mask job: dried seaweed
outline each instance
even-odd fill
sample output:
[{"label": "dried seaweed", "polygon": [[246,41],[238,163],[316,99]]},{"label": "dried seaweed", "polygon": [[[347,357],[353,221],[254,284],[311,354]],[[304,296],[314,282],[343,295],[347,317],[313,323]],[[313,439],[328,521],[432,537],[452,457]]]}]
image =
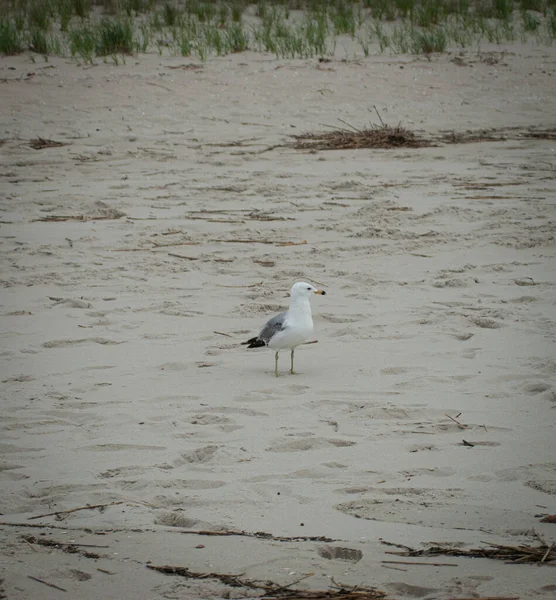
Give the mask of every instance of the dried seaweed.
[{"label": "dried seaweed", "polygon": [[525,545],[513,546],[496,544],[484,542],[487,547],[475,548],[467,550],[449,547],[435,546],[420,550],[404,546],[404,550],[397,552],[391,551],[385,553],[393,555],[417,557],[442,555],[481,558],[489,558],[499,560],[503,560],[510,564],[525,564],[536,563],[548,565],[556,565],[556,550],[554,542],[549,546],[546,542],[541,542],[538,546]]},{"label": "dried seaweed", "polygon": [[[276,536],[270,533],[260,531],[250,532],[242,530],[225,530],[221,531],[201,530],[180,530],[179,534],[187,534],[209,536],[236,536],[251,537],[259,539],[264,539],[285,542],[297,542],[301,541],[322,542],[334,542],[334,539],[323,536],[295,536],[291,537],[287,536]],[[249,286],[220,286],[223,287],[251,287]],[[310,344],[315,342],[306,342]],[[224,336],[228,334],[220,334]]]},{"label": "dried seaweed", "polygon": [[69,144],[63,142],[59,142],[51,139],[44,139],[39,136],[31,141],[30,140],[29,145],[32,149],[39,150],[47,148],[64,146]]},{"label": "dried seaweed", "polygon": [[192,571],[185,567],[166,565],[159,566],[147,564],[147,568],[166,574],[179,576],[191,579],[212,579],[217,580],[226,585],[236,588],[240,587],[265,591],[264,598],[271,600],[275,599],[302,600],[324,600],[328,599],[341,600],[381,600],[386,598],[385,592],[369,587],[358,586],[354,587],[340,585],[333,581],[333,587],[327,590],[304,590],[292,588],[293,585],[306,578],[312,576],[312,574],[304,576],[289,584],[281,585],[271,581],[262,581],[245,578],[240,574],[206,573]]},{"label": "dried seaweed", "polygon": [[60,550],[69,554],[78,554],[86,558],[90,558],[95,559],[102,558],[105,556],[100,554],[81,549],[81,546],[107,548],[107,546],[101,546],[70,543],[61,542],[49,539],[42,538],[38,538],[34,536],[25,535],[21,538],[30,544],[35,544]]},{"label": "dried seaweed", "polygon": [[392,127],[384,124],[380,125],[371,125],[367,128],[349,130],[341,128],[336,128],[329,132],[305,133],[294,136],[295,141],[292,146],[296,149],[307,150],[339,150],[362,149],[420,148],[434,145],[433,141],[417,137],[415,133],[401,126]]},{"label": "dried seaweed", "polygon": [[500,130],[488,129],[473,131],[458,132],[451,130],[427,137],[421,136],[399,124],[395,127],[386,124],[377,109],[373,107],[381,124],[372,124],[362,128],[358,128],[339,118],[348,128],[327,125],[333,131],[321,132],[309,132],[292,136],[295,141],[291,144],[286,145],[295,149],[316,151],[326,150],[373,149],[418,148],[436,146],[443,144],[461,144],[487,142],[498,142],[510,139],[516,140],[529,138],[536,139],[552,140],[556,139],[556,128],[512,128]]}]

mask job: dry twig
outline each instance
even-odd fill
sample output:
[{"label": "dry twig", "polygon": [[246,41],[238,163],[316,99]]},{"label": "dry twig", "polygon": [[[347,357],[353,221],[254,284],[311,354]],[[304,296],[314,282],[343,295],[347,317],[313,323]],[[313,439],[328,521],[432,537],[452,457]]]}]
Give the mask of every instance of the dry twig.
[{"label": "dry twig", "polygon": [[28,517],[28,520],[32,520],[50,516],[56,516],[68,514],[79,511],[84,510],[89,510],[124,504],[129,501],[115,501],[115,502],[93,505],[88,505],[80,507],[59,511]]},{"label": "dry twig", "polygon": [[34,537],[36,536],[21,536],[27,543],[57,549],[69,554],[78,554],[86,558],[97,559],[103,557],[100,554],[81,549],[77,546],[82,546],[104,548],[108,548],[108,546],[100,546],[80,544],[61,542],[49,539]]},{"label": "dry twig", "polygon": [[[430,563],[424,562],[402,561],[381,561],[381,563],[386,564],[395,564],[412,565],[429,566],[433,566],[437,567],[444,566],[457,567],[458,565],[451,563]],[[396,554],[394,553],[388,553],[391,554]]]},{"label": "dry twig", "polygon": [[187,534],[209,536],[236,536],[251,537],[261,539],[267,539],[276,541],[289,542],[309,541],[314,542],[334,542],[337,540],[323,536],[295,536],[291,537],[283,536],[278,536],[265,532],[260,531],[254,532],[250,532],[242,530],[226,530],[222,531],[200,530],[181,530],[177,532],[183,534]]},{"label": "dry twig", "polygon": [[192,579],[215,579],[231,587],[243,587],[253,589],[260,589],[266,592],[262,597],[270,600],[280,598],[286,598],[290,600],[325,600],[329,599],[340,600],[377,600],[384,599],[386,594],[378,589],[358,586],[354,587],[341,586],[337,584],[335,588],[324,590],[301,590],[290,587],[310,575],[305,576],[298,580],[286,585],[281,585],[271,581],[261,581],[243,578],[241,574],[202,573],[191,571],[185,567],[172,566],[168,565],[159,566],[147,564],[147,568],[167,574],[176,575]]},{"label": "dry twig", "polygon": [[445,555],[450,556],[472,557],[481,558],[488,558],[507,561],[509,564],[530,563],[549,564],[556,565],[556,550],[553,544],[549,546],[546,542],[542,542],[537,546],[530,546],[526,545],[514,546],[503,545],[484,542],[489,547],[475,548],[466,550],[449,547],[433,546],[422,550],[414,549],[408,547],[403,551],[397,552],[391,551],[386,553],[391,555],[416,557]]},{"label": "dry twig", "polygon": [[52,588],[62,591],[67,592],[67,590],[54,584],[48,582],[39,578],[29,575],[27,577],[35,581],[43,584]]},{"label": "dry twig", "polygon": [[[446,416],[456,424],[460,429],[467,429],[468,426],[463,424],[456,419],[458,418],[454,418],[449,415],[445,413],[445,417]],[[459,417],[461,413],[460,413],[456,416]]]}]

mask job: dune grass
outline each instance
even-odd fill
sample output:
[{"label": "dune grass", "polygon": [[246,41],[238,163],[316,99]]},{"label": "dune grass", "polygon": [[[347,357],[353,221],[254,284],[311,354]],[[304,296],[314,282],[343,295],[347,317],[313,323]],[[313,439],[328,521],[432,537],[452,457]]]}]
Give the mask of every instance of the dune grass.
[{"label": "dune grass", "polygon": [[532,40],[539,44],[552,44],[556,37],[556,0],[289,0],[248,2],[244,0],[119,0],[0,0],[0,54],[11,55],[27,51],[77,57],[86,62],[92,62],[98,57],[135,54],[152,51],[184,56],[195,55],[201,59],[249,50],[271,53],[280,58],[301,58],[332,55],[341,36],[348,36],[358,43],[361,53],[367,56],[373,52],[424,54],[441,53],[450,48],[465,48],[485,42],[500,44],[510,42]]}]

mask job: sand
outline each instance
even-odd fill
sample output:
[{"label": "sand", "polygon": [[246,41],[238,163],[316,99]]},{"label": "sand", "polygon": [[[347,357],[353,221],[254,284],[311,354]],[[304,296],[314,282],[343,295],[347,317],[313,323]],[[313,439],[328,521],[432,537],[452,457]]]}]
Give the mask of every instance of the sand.
[{"label": "sand", "polygon": [[[82,599],[235,598],[258,595],[255,590],[229,587],[215,579],[187,579],[146,569],[147,564],[182,566],[196,572],[228,573],[286,584],[312,573],[296,587],[324,590],[332,583],[373,586],[398,599],[497,596],[554,598],[554,567],[450,556],[414,559],[390,555],[383,541],[422,548],[438,543],[472,549],[487,543],[514,545],[556,540],[556,524],[540,523],[540,516],[556,512],[555,199],[556,140],[530,137],[528,131],[555,127],[556,47],[508,46],[430,57],[355,56],[340,43],[334,61],[278,60],[265,54],[245,53],[199,62],[153,54],[127,59],[125,65],[82,66],[64,59],[1,58],[2,411],[0,452],[1,588],[9,600],[70,597]],[[291,135],[348,122],[359,127],[376,120],[373,104],[386,122],[430,135],[493,128],[508,135],[504,141],[434,146],[420,149],[301,152],[283,146]],[[327,296],[312,298],[317,342],[296,352],[297,375],[287,374],[289,356],[281,354],[281,378],[273,377],[273,352],[240,346],[271,315],[287,306],[287,290],[300,278],[326,289]],[[191,530],[272,534],[269,538],[183,534]],[[37,540],[82,544],[76,554],[38,544]],[[29,146],[38,136],[65,144],[36,150]],[[57,515],[33,517],[93,505],[109,505]],[[418,561],[429,565],[394,565],[385,560]]]}]

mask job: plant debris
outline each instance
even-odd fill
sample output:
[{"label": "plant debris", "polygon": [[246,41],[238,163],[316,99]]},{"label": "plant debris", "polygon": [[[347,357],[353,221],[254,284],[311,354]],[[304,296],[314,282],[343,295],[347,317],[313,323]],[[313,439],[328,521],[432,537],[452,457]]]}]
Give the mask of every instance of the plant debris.
[{"label": "plant debris", "polygon": [[[411,548],[406,546],[401,546],[405,550],[397,552],[391,551],[385,553],[393,555],[417,557],[442,555],[481,558],[487,558],[503,560],[510,564],[524,564],[536,563],[550,565],[556,565],[556,548],[554,542],[549,546],[547,543],[543,542],[536,546],[527,545],[511,546],[484,542],[488,547],[465,550],[450,547],[434,546],[421,550]],[[386,545],[399,545],[389,543]]]},{"label": "plant debris", "polygon": [[417,137],[415,133],[401,126],[392,127],[384,124],[380,125],[372,125],[361,129],[352,128],[353,130],[338,128],[328,132],[306,133],[294,136],[293,148],[303,150],[339,150],[362,149],[420,148],[434,145],[433,141]]},{"label": "plant debris", "polygon": [[75,512],[84,510],[103,509],[107,507],[124,504],[128,501],[116,501],[114,502],[92,505],[88,505],[80,507],[64,510],[28,517],[28,520],[32,520],[52,516],[59,516],[69,514]]},{"label": "plant debris", "polygon": [[552,515],[547,515],[546,517],[542,518],[540,522],[545,523],[556,523],[556,514]]},{"label": "plant debris", "polygon": [[30,141],[29,144],[30,147],[35,150],[40,150],[45,148],[58,147],[68,145],[67,143],[61,142],[56,141],[51,139],[45,139],[38,136],[37,138]]},{"label": "plant debris", "polygon": [[452,130],[448,131],[442,131],[437,135],[426,137],[421,136],[399,124],[395,128],[384,122],[377,108],[372,106],[381,123],[358,128],[342,119],[337,119],[345,124],[348,128],[326,125],[333,131],[323,132],[308,132],[292,136],[295,141],[291,144],[285,144],[295,149],[316,151],[325,150],[372,149],[417,148],[436,146],[443,144],[458,144],[505,141],[509,139],[522,139],[526,138],[556,140],[556,128],[512,128],[503,130],[489,129],[474,131],[456,132]]},{"label": "plant debris", "polygon": [[[225,530],[221,531],[201,530],[181,530],[179,534],[188,534],[208,536],[238,536],[251,537],[259,539],[266,539],[275,541],[290,542],[308,541],[315,542],[335,542],[336,540],[323,536],[295,536],[291,537],[283,536],[278,536],[262,531],[250,532],[242,530]],[[220,286],[223,287],[235,287],[233,286]],[[220,334],[224,336],[228,334]],[[316,343],[314,342],[306,342],[309,343]]]},{"label": "plant debris", "polygon": [[313,574],[306,575],[289,584],[281,585],[271,581],[262,581],[245,578],[240,575],[230,574],[194,572],[185,567],[166,565],[158,566],[147,564],[147,568],[166,574],[180,576],[190,579],[215,579],[231,587],[236,588],[240,587],[265,590],[264,598],[272,599],[281,598],[286,598],[290,600],[324,600],[328,599],[341,600],[380,600],[386,598],[386,593],[375,588],[359,586],[354,587],[338,585],[332,578],[333,586],[327,590],[303,590],[290,587],[296,583],[313,575]]},{"label": "plant debris", "polygon": [[23,535],[22,538],[23,539],[30,544],[34,544],[57,549],[69,554],[78,554],[86,558],[98,559],[99,558],[104,558],[105,556],[87,550],[83,550],[80,546],[105,548],[109,546],[101,546],[70,543],[62,542],[49,539],[38,538],[34,536],[27,535]]}]

